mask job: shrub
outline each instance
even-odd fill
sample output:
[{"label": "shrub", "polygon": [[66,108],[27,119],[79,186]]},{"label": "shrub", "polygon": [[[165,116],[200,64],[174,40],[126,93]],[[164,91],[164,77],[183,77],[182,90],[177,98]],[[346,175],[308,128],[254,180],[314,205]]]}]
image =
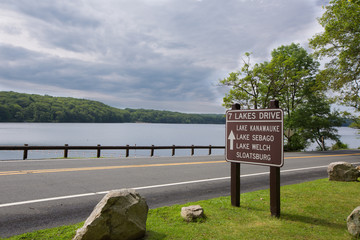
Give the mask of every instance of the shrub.
[{"label": "shrub", "polygon": [[337,150],[344,149],[348,149],[348,144],[342,143],[341,141],[337,141],[331,148],[331,150]]}]

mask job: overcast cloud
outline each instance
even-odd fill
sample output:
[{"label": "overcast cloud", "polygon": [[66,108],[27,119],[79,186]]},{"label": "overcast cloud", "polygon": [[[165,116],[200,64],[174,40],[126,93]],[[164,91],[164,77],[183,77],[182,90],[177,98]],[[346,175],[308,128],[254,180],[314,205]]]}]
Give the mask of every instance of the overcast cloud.
[{"label": "overcast cloud", "polygon": [[219,79],[226,77],[229,72],[234,71],[239,67],[241,56],[246,52],[253,52],[256,61],[268,60],[271,50],[280,46],[294,42],[306,47],[309,38],[322,30],[316,19],[321,16],[323,11],[321,6],[326,4],[326,0],[138,0],[119,0],[53,1],[1,0],[0,8],[0,91],[12,91],[97,100],[118,108],[145,108],[185,112],[208,113],[222,113],[226,110],[221,105],[226,88],[217,86]]}]

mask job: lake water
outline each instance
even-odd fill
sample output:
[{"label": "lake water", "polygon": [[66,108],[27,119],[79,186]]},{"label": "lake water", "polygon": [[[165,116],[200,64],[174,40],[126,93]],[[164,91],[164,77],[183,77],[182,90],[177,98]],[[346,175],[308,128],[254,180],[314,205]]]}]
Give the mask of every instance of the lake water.
[{"label": "lake water", "polygon": [[[0,145],[65,145],[63,144],[94,146],[98,144],[105,146],[120,146],[129,145],[148,146],[153,145],[157,146],[172,145],[225,145],[225,125],[199,124],[157,124],[135,123],[113,123],[109,124],[93,123],[0,123]],[[360,145],[360,137],[357,133],[357,130],[345,127],[340,127],[339,133],[343,142],[349,145],[350,148],[358,148]],[[48,151],[29,151],[29,159],[63,157],[63,151],[50,150]],[[22,159],[23,151],[0,151],[0,160],[11,159]],[[69,151],[69,157],[96,157],[96,151],[92,150],[85,151]],[[124,157],[126,151],[122,150],[102,150],[102,156],[107,157]],[[130,151],[130,156],[134,157],[139,156],[149,156],[150,152],[149,150]],[[171,150],[155,150],[155,156],[171,156]],[[185,156],[190,155],[190,150],[176,150],[176,155]],[[195,155],[206,155],[209,150],[195,150]],[[224,150],[213,150],[213,154],[224,154]],[[314,143],[308,150],[315,150],[316,146]]]},{"label": "lake water", "polygon": [[[179,124],[157,124],[135,123],[111,123],[107,124],[97,123],[0,123],[0,145],[62,145],[67,144],[81,146],[95,146],[98,144],[105,146],[122,146],[129,145],[148,146],[153,145],[157,146],[186,145],[213,145],[224,146],[225,142],[225,125]],[[48,151],[29,151],[28,159],[38,158],[63,157],[63,151],[50,150]],[[23,151],[0,151],[0,160],[9,159],[22,159]],[[96,151],[92,150],[79,151],[75,150],[69,150],[69,157],[96,157]],[[102,156],[107,157],[123,157],[125,154],[125,150],[102,150]],[[130,151],[130,156],[150,156],[150,150]],[[171,156],[171,150],[155,150],[155,156]],[[190,150],[176,150],[176,156],[191,155]],[[206,155],[209,150],[195,150],[195,155]],[[219,150],[212,149],[213,154],[224,154],[224,150],[218,149]]]}]

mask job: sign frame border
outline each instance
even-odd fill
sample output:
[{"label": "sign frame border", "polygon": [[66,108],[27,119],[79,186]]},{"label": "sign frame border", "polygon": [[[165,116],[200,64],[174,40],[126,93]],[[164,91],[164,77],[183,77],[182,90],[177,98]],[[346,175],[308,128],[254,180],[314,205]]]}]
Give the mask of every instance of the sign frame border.
[{"label": "sign frame border", "polygon": [[[226,111],[225,138],[226,141],[225,146],[225,159],[227,162],[243,164],[247,164],[264,166],[275,167],[282,167],[284,164],[284,111],[280,108],[272,108],[268,109],[248,109],[232,110],[228,110]],[[280,111],[282,115],[282,120],[275,120],[275,122],[281,122],[281,155],[280,164],[271,164],[256,162],[252,162],[233,160],[229,160],[228,157],[228,136],[228,113],[231,112],[245,112],[243,111],[251,112],[255,112],[274,111]],[[250,120],[241,120],[244,122],[250,122],[248,123],[255,122],[267,122],[264,120],[265,121],[260,120],[256,121]],[[236,120],[232,120],[231,122],[237,122]],[[274,120],[270,120],[272,121],[267,121],[270,122],[274,122]]]}]

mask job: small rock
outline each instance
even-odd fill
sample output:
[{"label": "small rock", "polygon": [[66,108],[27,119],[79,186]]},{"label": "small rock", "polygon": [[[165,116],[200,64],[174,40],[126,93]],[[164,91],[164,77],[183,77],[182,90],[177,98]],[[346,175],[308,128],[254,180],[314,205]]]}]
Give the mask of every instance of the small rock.
[{"label": "small rock", "polygon": [[334,181],[347,181],[345,182],[352,181],[357,181],[358,177],[360,176],[360,172],[351,164],[346,162],[334,162],[329,165],[327,170],[329,178],[329,180]]},{"label": "small rock", "polygon": [[354,209],[350,215],[348,216],[347,220],[347,224],[348,232],[352,235],[356,237],[360,236],[360,206],[358,206],[358,207]]},{"label": "small rock", "polygon": [[148,211],[148,206],[144,198],[143,198],[132,189],[122,189],[120,190],[114,190],[109,192],[96,206],[91,214],[85,222],[84,226],[78,230],[73,240],[114,240],[118,239],[127,240],[133,240],[141,238],[146,234],[146,223]]},{"label": "small rock", "polygon": [[181,215],[187,222],[193,221],[198,218],[203,218],[204,216],[204,212],[203,208],[199,205],[191,205],[193,206],[183,207],[182,207],[181,211]]}]

